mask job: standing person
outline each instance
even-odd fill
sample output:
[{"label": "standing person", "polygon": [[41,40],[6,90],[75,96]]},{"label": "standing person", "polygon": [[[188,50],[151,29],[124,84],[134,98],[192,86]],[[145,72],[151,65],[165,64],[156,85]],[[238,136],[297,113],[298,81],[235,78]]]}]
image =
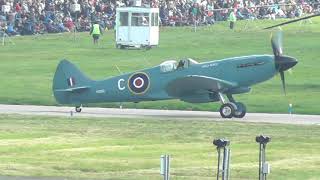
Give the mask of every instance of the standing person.
[{"label": "standing person", "polygon": [[200,14],[200,9],[198,3],[194,3],[192,7],[191,7],[189,11],[190,11],[189,14],[191,14],[192,20],[195,25],[197,24]]},{"label": "standing person", "polygon": [[94,23],[93,23],[90,31],[90,35],[92,35],[93,39],[93,43],[96,44],[98,44],[98,42],[100,34],[102,35],[103,31],[100,25],[99,26],[99,21],[94,21]]},{"label": "standing person", "polygon": [[232,10],[231,9],[228,19],[230,22],[230,29],[234,29],[234,26],[237,19],[236,18],[236,14],[235,13],[236,9]]}]

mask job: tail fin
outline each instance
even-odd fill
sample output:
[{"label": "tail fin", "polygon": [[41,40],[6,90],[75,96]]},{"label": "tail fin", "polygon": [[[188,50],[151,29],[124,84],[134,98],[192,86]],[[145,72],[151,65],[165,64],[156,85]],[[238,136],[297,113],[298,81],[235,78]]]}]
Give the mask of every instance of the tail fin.
[{"label": "tail fin", "polygon": [[70,62],[66,60],[61,60],[56,70],[53,81],[53,87],[52,87],[55,98],[58,102],[62,104],[66,104],[75,103],[71,98],[72,93],[79,93],[86,90],[90,88],[89,84],[91,80],[80,71],[75,65]]}]

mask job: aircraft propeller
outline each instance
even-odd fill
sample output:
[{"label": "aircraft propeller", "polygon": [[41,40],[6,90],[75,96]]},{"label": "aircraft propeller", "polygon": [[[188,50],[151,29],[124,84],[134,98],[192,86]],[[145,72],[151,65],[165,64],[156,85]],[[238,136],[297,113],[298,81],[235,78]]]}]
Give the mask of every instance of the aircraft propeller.
[{"label": "aircraft propeller", "polygon": [[304,20],[318,16],[320,16],[320,13],[316,13],[318,14],[311,15],[304,17],[292,20],[282,23],[268,27],[264,28],[265,29],[270,29],[275,27],[282,26],[288,24],[294,23],[299,21]]},{"label": "aircraft propeller", "polygon": [[276,69],[279,71],[282,83],[283,90],[285,95],[286,95],[286,91],[285,78],[284,72],[297,64],[297,60],[295,58],[288,56],[283,55],[282,43],[282,39],[283,35],[282,36],[282,31],[278,31],[275,36],[272,33],[271,39],[271,43],[274,55],[275,65]]}]

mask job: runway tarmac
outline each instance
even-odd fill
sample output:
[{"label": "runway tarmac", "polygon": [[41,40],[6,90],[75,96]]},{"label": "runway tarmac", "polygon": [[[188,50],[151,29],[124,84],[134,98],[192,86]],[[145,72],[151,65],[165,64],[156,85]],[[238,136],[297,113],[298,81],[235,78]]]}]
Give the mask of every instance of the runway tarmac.
[{"label": "runway tarmac", "polygon": [[81,113],[74,112],[74,107],[41,106],[27,105],[0,105],[0,114],[9,114],[32,115],[46,115],[50,116],[79,117],[103,117],[138,118],[147,118],[154,117],[160,119],[168,119],[191,120],[204,120],[227,121],[256,122],[272,123],[291,124],[318,125],[320,125],[320,115],[312,115],[278,114],[256,113],[247,113],[246,117],[241,119],[236,118],[228,119],[221,119],[219,112],[197,111],[189,111],[167,110],[136,109],[98,108],[94,108],[84,107]]}]

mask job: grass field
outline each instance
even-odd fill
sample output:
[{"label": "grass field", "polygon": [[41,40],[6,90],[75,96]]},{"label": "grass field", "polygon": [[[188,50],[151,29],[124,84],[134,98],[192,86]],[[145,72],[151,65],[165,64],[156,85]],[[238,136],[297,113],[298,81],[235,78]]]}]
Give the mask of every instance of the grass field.
[{"label": "grass field", "polygon": [[65,177],[89,179],[119,179],[142,180],[162,179],[159,174],[160,155],[166,153],[171,154],[171,171],[172,179],[203,180],[213,179],[216,171],[217,154],[212,142],[213,138],[220,138],[225,137],[231,140],[231,179],[257,179],[258,145],[255,141],[255,135],[263,134],[271,136],[272,140],[267,146],[267,160],[271,165],[271,173],[267,179],[289,180],[315,180],[320,178],[320,126],[290,125],[232,122],[198,121],[187,121],[168,119],[113,119],[83,118],[79,119],[73,118],[19,116],[13,115],[0,115],[0,174],[15,176],[38,176]]},{"label": "grass field", "polygon": [[[14,37],[15,45],[0,46],[0,103],[15,104],[29,104],[56,105],[51,90],[51,84],[54,72],[59,60],[65,58],[70,60],[82,69],[86,74],[95,79],[102,79],[108,76],[114,76],[119,74],[115,67],[117,65],[124,73],[156,65],[165,60],[190,57],[202,62],[208,60],[237,56],[255,54],[272,54],[270,43],[270,31],[261,30],[263,27],[283,21],[257,21],[249,22],[248,29],[244,29],[246,21],[237,23],[235,32],[229,30],[227,22],[208,27],[199,27],[195,33],[192,27],[170,28],[171,27],[161,28],[159,47],[149,51],[139,50],[123,50],[115,49],[114,32],[110,31],[106,32],[99,46],[93,47],[88,33],[78,33],[76,42],[73,41],[73,35],[68,33],[62,34],[53,34],[40,36]],[[320,97],[319,68],[320,30],[320,18],[314,18],[312,24],[296,24],[283,27],[284,32],[284,50],[285,54],[296,57],[299,61],[292,74],[286,72],[286,78],[288,94],[285,98],[281,88],[280,76],[275,77],[271,80],[253,87],[253,91],[248,94],[236,96],[237,100],[244,102],[248,107],[248,112],[271,112],[286,113],[289,102],[293,104],[295,113],[320,114],[318,102]],[[169,101],[140,103],[136,105],[129,103],[124,105],[127,107],[171,109],[188,109],[217,111],[220,105],[211,103],[205,104],[191,104],[174,100]],[[116,106],[118,104],[98,104],[105,107]]]}]

